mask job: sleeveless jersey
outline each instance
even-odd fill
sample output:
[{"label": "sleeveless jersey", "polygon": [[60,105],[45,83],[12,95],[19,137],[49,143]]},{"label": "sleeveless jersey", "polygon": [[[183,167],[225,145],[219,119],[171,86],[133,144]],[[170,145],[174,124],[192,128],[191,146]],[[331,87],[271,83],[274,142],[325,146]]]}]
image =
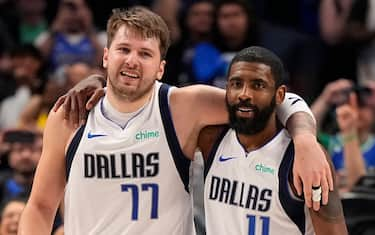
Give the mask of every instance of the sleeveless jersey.
[{"label": "sleeveless jersey", "polygon": [[89,114],[86,124],[77,131],[67,151],[66,161],[67,169],[67,180],[65,196],[65,210],[64,231],[70,235],[94,235],[157,234],[190,235],[195,234],[193,221],[191,196],[188,188],[190,162],[183,154],[178,142],[172,122],[168,104],[169,86],[156,82],[151,100],[137,115],[130,119],[124,129],[110,120],[103,114],[102,99]]},{"label": "sleeveless jersey", "polygon": [[207,235],[226,235],[230,234],[243,235],[277,235],[314,234],[310,216],[302,200],[295,197],[288,183],[288,177],[291,173],[294,156],[294,148],[290,138],[285,130],[280,131],[272,140],[256,150],[249,152],[241,145],[233,129],[226,129],[222,134],[214,146],[206,166],[205,175],[205,182],[204,199]]}]

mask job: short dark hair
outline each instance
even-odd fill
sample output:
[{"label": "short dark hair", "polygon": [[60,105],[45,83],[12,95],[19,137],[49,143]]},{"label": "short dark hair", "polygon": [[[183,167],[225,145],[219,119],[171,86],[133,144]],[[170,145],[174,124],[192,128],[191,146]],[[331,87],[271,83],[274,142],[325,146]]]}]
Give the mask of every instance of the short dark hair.
[{"label": "short dark hair", "polygon": [[267,65],[271,67],[271,72],[275,81],[276,87],[285,84],[287,75],[283,64],[280,58],[275,54],[271,51],[265,48],[257,46],[251,46],[253,47],[248,47],[238,52],[232,60],[229,66],[228,71],[228,75],[231,68],[234,63],[243,61],[244,62],[253,62],[262,63]]}]

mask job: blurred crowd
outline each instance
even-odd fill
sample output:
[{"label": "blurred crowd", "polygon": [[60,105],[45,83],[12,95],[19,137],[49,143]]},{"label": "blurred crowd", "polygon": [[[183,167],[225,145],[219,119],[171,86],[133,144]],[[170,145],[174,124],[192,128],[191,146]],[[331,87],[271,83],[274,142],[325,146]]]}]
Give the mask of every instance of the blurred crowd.
[{"label": "blurred crowd", "polygon": [[[318,138],[332,158],[344,204],[346,215],[355,217],[352,207],[375,202],[375,137],[374,132],[375,116],[375,1],[369,0],[172,0],[111,0],[107,1],[81,0],[0,0],[0,203],[1,207],[0,235],[15,234],[20,213],[25,205],[42,147],[42,134],[48,113],[57,99],[81,80],[92,74],[106,74],[101,65],[103,49],[106,45],[105,23],[113,8],[141,5],[148,7],[162,16],[169,26],[173,42],[167,56],[167,64],[163,81],[178,86],[201,83],[221,87],[225,86],[228,63],[240,49],[254,45],[266,47],[276,53],[283,61],[288,72],[288,89],[302,96],[310,105],[318,123]],[[360,234],[365,225],[357,226],[357,219],[347,218],[351,234]],[[62,217],[60,212],[56,218],[56,234],[61,234]],[[375,211],[368,214],[374,221]]]}]

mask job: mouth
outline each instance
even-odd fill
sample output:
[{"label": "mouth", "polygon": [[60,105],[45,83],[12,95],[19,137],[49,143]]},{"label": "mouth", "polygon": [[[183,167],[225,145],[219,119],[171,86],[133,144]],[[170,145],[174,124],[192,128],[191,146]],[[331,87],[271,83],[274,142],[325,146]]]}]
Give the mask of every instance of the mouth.
[{"label": "mouth", "polygon": [[127,78],[134,79],[139,79],[140,77],[140,75],[138,73],[126,71],[120,71],[120,75]]},{"label": "mouth", "polygon": [[254,109],[249,107],[238,107],[237,110],[241,112],[254,112]]},{"label": "mouth", "polygon": [[237,115],[240,117],[246,118],[250,118],[254,116],[255,110],[254,108],[248,107],[238,107],[237,110]]}]

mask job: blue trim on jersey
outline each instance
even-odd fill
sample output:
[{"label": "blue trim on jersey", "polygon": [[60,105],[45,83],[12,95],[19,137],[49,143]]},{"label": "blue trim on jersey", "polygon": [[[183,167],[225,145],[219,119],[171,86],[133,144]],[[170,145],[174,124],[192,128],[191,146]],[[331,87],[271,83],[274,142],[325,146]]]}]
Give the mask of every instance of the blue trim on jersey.
[{"label": "blue trim on jersey", "polygon": [[289,217],[298,227],[302,234],[305,234],[305,220],[304,205],[304,201],[298,201],[291,197],[289,187],[289,178],[292,171],[292,166],[294,159],[294,145],[292,141],[288,147],[284,155],[282,162],[281,162],[278,175],[279,179],[279,194],[280,202],[283,208]]},{"label": "blue trim on jersey", "polygon": [[67,150],[66,157],[66,181],[68,181],[69,176],[72,163],[73,160],[78,147],[81,139],[83,135],[86,125],[86,124],[80,127],[74,136]]},{"label": "blue trim on jersey", "polygon": [[213,145],[208,156],[207,161],[204,162],[204,180],[205,180],[208,173],[213,162],[218,148],[221,142],[228,131],[230,129],[229,126],[226,126],[218,136]]},{"label": "blue trim on jersey", "polygon": [[169,107],[168,97],[168,93],[170,86],[166,84],[162,84],[159,90],[159,103],[161,115],[162,120],[169,148],[172,154],[175,165],[182,181],[184,185],[185,190],[189,193],[189,170],[191,161],[185,156],[178,141],[177,135],[174,127]]}]

